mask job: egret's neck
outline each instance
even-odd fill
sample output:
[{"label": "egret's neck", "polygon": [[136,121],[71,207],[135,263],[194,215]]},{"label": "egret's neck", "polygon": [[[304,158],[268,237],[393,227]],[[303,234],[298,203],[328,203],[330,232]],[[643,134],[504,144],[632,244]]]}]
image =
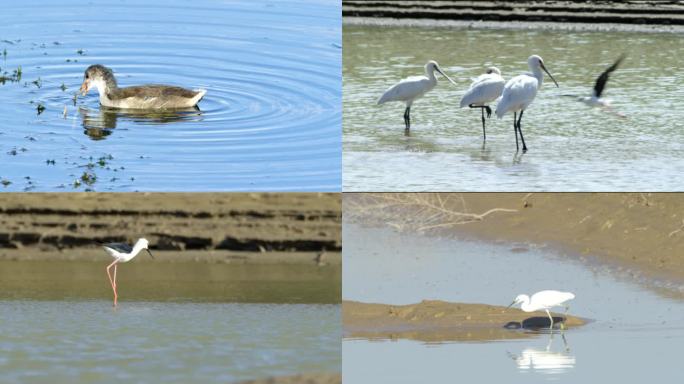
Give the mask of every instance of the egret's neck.
[{"label": "egret's neck", "polygon": [[524,298],[522,303],[521,305],[521,309],[526,312],[532,312],[531,308],[530,307],[530,299],[528,298]]}]

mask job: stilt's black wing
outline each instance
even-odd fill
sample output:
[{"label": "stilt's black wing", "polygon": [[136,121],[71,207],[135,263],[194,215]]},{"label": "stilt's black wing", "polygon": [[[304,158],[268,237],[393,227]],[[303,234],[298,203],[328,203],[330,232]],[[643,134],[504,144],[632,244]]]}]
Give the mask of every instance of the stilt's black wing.
[{"label": "stilt's black wing", "polygon": [[610,73],[617,69],[617,68],[621,62],[625,57],[624,53],[618,58],[616,62],[602,73],[598,78],[595,84],[594,89],[594,95],[598,98],[600,97],[604,89],[609,77]]},{"label": "stilt's black wing", "polygon": [[102,245],[104,246],[102,247],[106,247],[114,250],[121,253],[129,253],[131,252],[133,248],[129,244],[121,243],[107,243]]}]

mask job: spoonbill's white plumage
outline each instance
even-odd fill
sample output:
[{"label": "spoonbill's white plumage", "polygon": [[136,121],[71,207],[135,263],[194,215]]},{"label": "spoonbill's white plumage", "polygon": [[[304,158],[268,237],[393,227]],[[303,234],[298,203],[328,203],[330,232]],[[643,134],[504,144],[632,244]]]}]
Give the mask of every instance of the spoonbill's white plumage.
[{"label": "spoonbill's white plumage", "polygon": [[434,88],[437,84],[437,80],[434,72],[436,71],[449,80],[452,84],[457,85],[452,79],[443,72],[436,61],[430,59],[425,66],[425,75],[419,76],[412,76],[402,80],[389,88],[384,93],[377,101],[378,105],[393,101],[400,101],[405,103],[406,107],[404,115],[405,129],[407,133],[410,129],[410,111],[412,103],[417,99],[421,97]]},{"label": "spoonbill's white plumage", "polygon": [[[527,151],[527,149],[521,129],[520,125],[523,113],[534,100],[537,92],[543,82],[543,75],[542,70],[547,73],[556,85],[558,87],[557,83],[553,77],[546,68],[541,57],[537,55],[531,55],[527,61],[531,73],[526,73],[512,78],[505,84],[501,99],[496,108],[495,112],[498,118],[502,118],[507,112],[514,112],[514,131],[516,138],[516,149],[519,150],[518,139],[518,132],[523,145],[523,151]],[[520,111],[520,117],[516,120],[516,113]]]},{"label": "spoonbill's white plumage", "polygon": [[553,326],[553,319],[549,311],[550,308],[563,306],[568,312],[569,306],[564,303],[575,298],[574,294],[570,292],[565,292],[553,290],[545,290],[534,293],[531,297],[525,294],[518,295],[512,303],[508,307],[518,304],[521,304],[521,309],[526,312],[533,312],[541,310],[545,310],[550,320],[550,330]]},{"label": "spoonbill's white plumage", "polygon": [[505,82],[499,69],[495,67],[488,67],[485,74],[481,75],[475,79],[460,101],[460,108],[467,106],[471,108],[480,108],[482,113],[483,140],[486,140],[485,123],[485,109],[487,113],[487,119],[491,116],[491,109],[488,104],[498,99],[501,95],[504,88]]},{"label": "spoonbill's white plumage", "polygon": [[[114,294],[114,306],[116,306],[118,297],[116,286],[116,279],[117,263],[124,263],[129,261],[138,255],[141,250],[146,250],[150,257],[154,258],[149,248],[149,244],[148,240],[144,238],[140,238],[133,246],[123,243],[111,243],[103,244],[103,247],[106,252],[115,259],[106,269]],[[114,267],[113,278],[110,272],[111,267]]]},{"label": "spoonbill's white plumage", "polygon": [[602,97],[604,91],[608,80],[611,73],[615,71],[626,56],[623,54],[608,68],[603,72],[599,76],[596,80],[591,96],[562,95],[567,96],[576,97],[578,101],[583,103],[591,107],[599,107],[616,114],[621,117],[626,117],[620,113],[612,111],[610,100]]}]

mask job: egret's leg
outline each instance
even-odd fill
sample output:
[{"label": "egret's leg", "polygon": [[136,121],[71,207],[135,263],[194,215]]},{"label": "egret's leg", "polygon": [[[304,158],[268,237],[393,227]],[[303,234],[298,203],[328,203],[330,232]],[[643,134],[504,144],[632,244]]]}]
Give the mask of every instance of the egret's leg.
[{"label": "egret's leg", "polygon": [[517,114],[518,113],[514,112],[514,132],[516,143],[516,152],[519,151],[518,137],[517,132],[517,119],[516,121]]},{"label": "egret's leg", "polygon": [[115,268],[115,272],[116,270],[116,265],[118,262],[118,260],[115,260],[115,261],[108,266],[107,265],[106,271],[108,275],[108,277],[114,293],[114,306],[116,306],[117,298],[115,279],[113,279],[111,273],[110,274],[110,269],[113,265]]},{"label": "egret's leg", "polygon": [[410,130],[410,105],[406,107],[404,115],[405,126],[405,130],[408,131]]},{"label": "egret's leg", "polygon": [[553,323],[553,318],[550,314],[549,310],[547,309],[546,308],[546,312],[550,320],[550,325],[549,329],[553,329],[553,327],[554,321]]},{"label": "egret's leg", "polygon": [[517,128],[520,135],[521,140],[523,145],[523,152],[527,152],[527,148],[524,139],[521,129],[521,121],[523,114],[524,110],[521,110],[520,115],[518,119]]}]

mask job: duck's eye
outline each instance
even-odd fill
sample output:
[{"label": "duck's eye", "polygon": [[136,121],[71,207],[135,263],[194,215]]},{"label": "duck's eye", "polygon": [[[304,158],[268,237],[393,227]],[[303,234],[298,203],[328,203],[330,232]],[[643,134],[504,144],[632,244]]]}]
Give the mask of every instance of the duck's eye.
[{"label": "duck's eye", "polygon": [[89,75],[87,73],[85,76],[86,79],[89,79]]}]

